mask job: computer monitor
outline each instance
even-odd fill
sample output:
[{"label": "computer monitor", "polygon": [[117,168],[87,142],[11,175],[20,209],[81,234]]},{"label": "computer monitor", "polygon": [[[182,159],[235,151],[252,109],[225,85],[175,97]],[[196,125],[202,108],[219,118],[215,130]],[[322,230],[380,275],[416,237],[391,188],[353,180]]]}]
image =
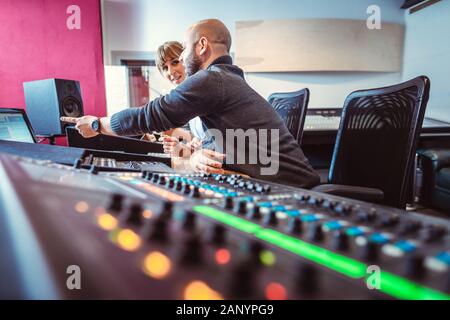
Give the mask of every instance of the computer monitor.
[{"label": "computer monitor", "polygon": [[26,114],[24,110],[20,109],[0,108],[0,140],[4,140],[33,143],[36,143],[36,139],[33,132],[31,125]]}]

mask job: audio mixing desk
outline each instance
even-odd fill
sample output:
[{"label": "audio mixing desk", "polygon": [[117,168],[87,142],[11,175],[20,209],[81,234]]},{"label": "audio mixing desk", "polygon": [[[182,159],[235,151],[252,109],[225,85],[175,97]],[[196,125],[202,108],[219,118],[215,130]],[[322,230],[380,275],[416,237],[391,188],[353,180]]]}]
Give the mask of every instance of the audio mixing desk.
[{"label": "audio mixing desk", "polygon": [[[0,234],[1,252],[0,297],[28,299],[346,299],[450,299],[450,221],[399,210],[234,175],[181,174],[151,171],[133,172],[99,172],[94,174],[88,170],[37,160],[0,155]],[[79,268],[82,290],[70,290],[67,268]]]}]

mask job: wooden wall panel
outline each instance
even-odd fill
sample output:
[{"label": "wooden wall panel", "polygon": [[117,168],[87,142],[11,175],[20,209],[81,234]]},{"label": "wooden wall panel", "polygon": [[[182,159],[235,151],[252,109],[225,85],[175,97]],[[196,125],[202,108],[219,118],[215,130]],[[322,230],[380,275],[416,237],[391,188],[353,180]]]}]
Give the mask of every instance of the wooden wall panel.
[{"label": "wooden wall panel", "polygon": [[333,71],[376,72],[397,72],[401,70],[403,52],[404,28],[401,24],[382,23],[382,30],[368,30],[365,20],[323,19],[307,19],[300,20],[236,21],[236,63],[247,72],[310,72]]}]

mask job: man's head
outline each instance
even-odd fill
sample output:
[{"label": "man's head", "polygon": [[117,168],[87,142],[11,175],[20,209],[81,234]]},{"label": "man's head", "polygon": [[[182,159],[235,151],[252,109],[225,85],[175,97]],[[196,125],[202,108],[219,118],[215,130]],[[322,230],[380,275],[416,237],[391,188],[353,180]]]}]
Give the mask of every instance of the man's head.
[{"label": "man's head", "polygon": [[192,26],[186,31],[183,45],[184,49],[180,59],[185,66],[186,72],[188,76],[195,74],[197,71],[207,68],[212,61],[221,56],[229,54],[231,43],[231,36],[229,31],[225,25],[220,20],[214,19],[209,19],[198,22]]}]

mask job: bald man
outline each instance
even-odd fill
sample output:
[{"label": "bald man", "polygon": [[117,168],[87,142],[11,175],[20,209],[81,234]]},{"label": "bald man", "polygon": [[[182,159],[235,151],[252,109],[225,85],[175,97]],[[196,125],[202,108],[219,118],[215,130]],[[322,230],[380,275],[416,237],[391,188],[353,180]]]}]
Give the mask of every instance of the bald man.
[{"label": "bald man", "polygon": [[[231,39],[230,32],[220,20],[211,19],[198,22],[185,31],[184,50],[180,58],[186,69],[187,79],[167,95],[156,99],[141,108],[130,108],[115,114],[111,117],[100,118],[89,116],[78,118],[61,118],[62,121],[75,123],[78,131],[87,138],[100,134],[134,136],[154,131],[160,132],[183,126],[191,119],[198,116],[210,132],[211,144],[207,147],[217,151],[202,151],[201,156],[195,156],[195,171],[219,173],[224,169],[240,172],[256,178],[307,188],[315,187],[319,182],[319,177],[309,164],[300,147],[270,104],[246,83],[243,71],[232,63],[230,55]],[[266,170],[268,165],[276,170]],[[252,141],[252,134],[258,136]],[[267,157],[270,153],[270,160],[268,164]],[[249,153],[243,157],[241,153]]]}]

